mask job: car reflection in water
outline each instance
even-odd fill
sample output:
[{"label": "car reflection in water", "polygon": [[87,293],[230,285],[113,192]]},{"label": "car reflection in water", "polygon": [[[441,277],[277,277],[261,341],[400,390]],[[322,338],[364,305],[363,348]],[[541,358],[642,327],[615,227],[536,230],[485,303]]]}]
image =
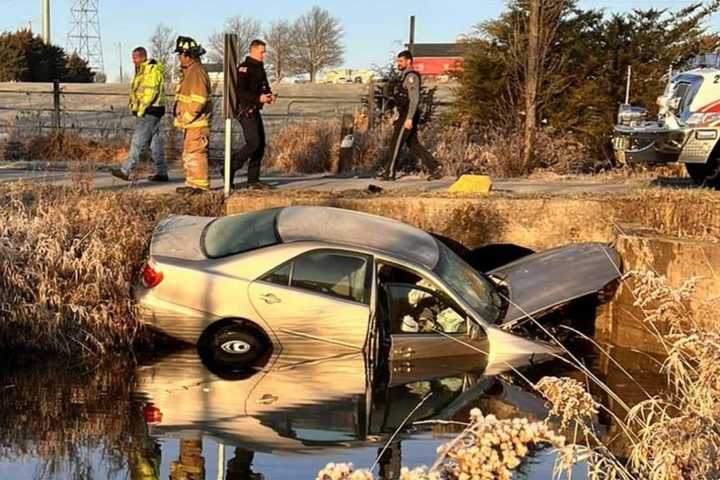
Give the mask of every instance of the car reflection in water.
[{"label": "car reflection in water", "polygon": [[[225,464],[227,479],[264,478],[251,469],[254,452],[281,454],[309,454],[358,447],[377,446],[379,452],[397,429],[400,433],[380,461],[381,478],[398,478],[400,466],[400,441],[419,428],[413,422],[434,419],[452,419],[476,405],[479,399],[498,389],[498,379],[487,375],[488,364],[484,355],[437,358],[428,361],[396,362],[371,368],[362,352],[324,357],[318,352],[313,360],[297,361],[296,357],[275,356],[267,367],[253,375],[221,378],[207,370],[193,349],[169,355],[154,365],[139,367],[137,374],[137,398],[141,401],[150,438],[180,439],[179,459],[171,464],[171,478],[203,478],[202,437],[209,437],[236,447],[234,457]],[[536,404],[542,409],[542,400],[532,399],[525,404]]]}]

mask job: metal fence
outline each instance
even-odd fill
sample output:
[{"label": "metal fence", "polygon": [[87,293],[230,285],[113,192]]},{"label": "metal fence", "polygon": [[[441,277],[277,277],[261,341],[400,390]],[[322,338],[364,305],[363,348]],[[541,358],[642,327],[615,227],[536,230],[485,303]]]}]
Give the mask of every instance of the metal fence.
[{"label": "metal fence", "polygon": [[[51,90],[0,89],[0,128],[8,129],[17,127],[35,129],[39,132],[62,129],[93,134],[95,131],[97,136],[106,137],[112,134],[132,132],[131,117],[125,105],[128,94],[117,92],[88,92],[66,91],[57,81]],[[291,122],[301,120],[338,118],[346,111],[367,108],[368,96],[299,96],[281,97],[282,108],[272,108],[262,115],[270,128],[285,125]],[[216,93],[212,95],[215,111],[213,129],[217,133],[221,133],[223,126],[219,113],[222,95]],[[79,102],[90,105],[107,104],[101,108],[75,107],[66,104]],[[27,100],[28,105],[10,105],[4,100],[10,98]],[[167,115],[162,130],[171,130],[171,116]],[[15,118],[8,119],[2,112],[15,112]],[[168,105],[172,105],[175,94],[168,94]],[[118,99],[108,103],[107,99]]]}]

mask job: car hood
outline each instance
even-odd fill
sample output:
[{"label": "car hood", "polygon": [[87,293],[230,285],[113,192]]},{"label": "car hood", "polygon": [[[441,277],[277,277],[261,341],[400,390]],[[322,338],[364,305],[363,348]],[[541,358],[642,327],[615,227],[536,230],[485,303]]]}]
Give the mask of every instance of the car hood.
[{"label": "car hood", "polygon": [[205,217],[182,215],[170,215],[159,222],[153,233],[150,246],[150,255],[154,257],[169,257],[187,260],[202,260],[207,259],[201,247],[201,239],[205,227],[216,217]]},{"label": "car hood", "polygon": [[579,243],[551,249],[524,257],[487,273],[508,288],[510,302],[502,326],[509,327],[524,319],[561,305],[578,298],[598,292],[610,283],[621,276],[621,261],[617,252],[605,243]]}]

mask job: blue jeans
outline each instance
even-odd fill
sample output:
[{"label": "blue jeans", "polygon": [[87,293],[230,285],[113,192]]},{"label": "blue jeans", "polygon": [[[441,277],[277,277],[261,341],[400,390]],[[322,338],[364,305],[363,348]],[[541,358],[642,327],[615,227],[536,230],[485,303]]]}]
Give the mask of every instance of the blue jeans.
[{"label": "blue jeans", "polygon": [[161,117],[150,115],[146,115],[143,117],[137,118],[127,159],[125,161],[122,166],[122,171],[127,175],[129,175],[138,162],[142,151],[150,147],[156,175],[167,175],[168,169],[166,162],[164,158],[163,145],[160,130]]}]

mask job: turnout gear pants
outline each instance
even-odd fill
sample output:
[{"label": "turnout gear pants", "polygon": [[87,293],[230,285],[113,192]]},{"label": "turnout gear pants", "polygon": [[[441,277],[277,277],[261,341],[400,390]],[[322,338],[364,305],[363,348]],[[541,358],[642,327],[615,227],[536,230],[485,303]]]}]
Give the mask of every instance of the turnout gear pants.
[{"label": "turnout gear pants", "polygon": [[208,159],[210,128],[191,128],[185,130],[182,160],[186,178],[186,185],[190,187],[207,190],[209,187]]},{"label": "turnout gear pants", "polygon": [[417,133],[418,129],[419,113],[416,113],[413,119],[413,125],[411,129],[406,129],[404,125],[407,119],[407,111],[400,111],[399,119],[394,123],[394,130],[391,145],[391,157],[389,166],[385,173],[388,178],[395,180],[398,158],[403,145],[407,146],[413,155],[420,159],[423,168],[430,173],[434,173],[439,168],[440,164],[428,150],[419,142]]},{"label": "turnout gear pants", "polygon": [[239,150],[232,155],[231,164],[231,185],[236,171],[241,169],[246,162],[248,162],[248,185],[259,182],[260,177],[261,163],[265,151],[266,143],[265,133],[262,118],[259,112],[255,112],[249,116],[239,116],[238,119],[242,127],[245,141],[245,145]]}]

